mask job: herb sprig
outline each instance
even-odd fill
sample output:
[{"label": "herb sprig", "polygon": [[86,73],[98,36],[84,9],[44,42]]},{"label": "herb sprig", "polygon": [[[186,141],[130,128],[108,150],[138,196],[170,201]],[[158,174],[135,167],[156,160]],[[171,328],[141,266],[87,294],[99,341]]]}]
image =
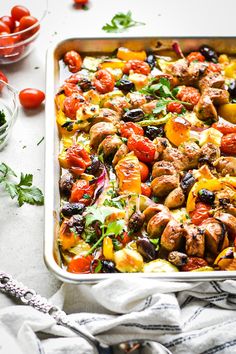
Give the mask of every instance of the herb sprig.
[{"label": "herb sprig", "polygon": [[128,11],[127,14],[123,13],[120,12],[120,13],[115,14],[111,20],[111,23],[106,23],[101,29],[109,33],[120,33],[126,31],[128,28],[143,25],[145,25],[145,23],[136,21],[132,19],[132,15],[131,11]]},{"label": "herb sprig", "polygon": [[32,186],[33,178],[33,174],[25,174],[21,173],[20,179],[19,183],[15,183],[12,179],[17,176],[13,170],[9,166],[4,163],[0,163],[0,184],[10,196],[12,199],[17,198],[19,207],[26,203],[33,205],[44,205],[44,198],[42,192],[38,187]]}]

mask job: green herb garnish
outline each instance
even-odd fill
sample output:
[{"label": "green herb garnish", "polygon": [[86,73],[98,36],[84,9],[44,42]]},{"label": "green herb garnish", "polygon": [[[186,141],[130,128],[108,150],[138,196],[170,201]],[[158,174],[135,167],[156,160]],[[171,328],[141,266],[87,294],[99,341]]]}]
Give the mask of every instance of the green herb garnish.
[{"label": "green herb garnish", "polygon": [[0,110],[0,127],[4,125],[6,122],[6,118],[5,114],[3,110]]},{"label": "green herb garnish", "polygon": [[109,33],[118,33],[126,31],[128,28],[143,25],[145,25],[145,23],[136,21],[132,19],[132,15],[131,11],[128,11],[127,14],[123,13],[120,12],[120,13],[115,14],[111,20],[111,23],[106,23],[101,29]]},{"label": "green herb garnish", "polygon": [[44,205],[44,198],[42,192],[38,187],[32,186],[33,178],[33,174],[25,174],[21,173],[20,182],[16,183],[12,181],[12,178],[17,176],[13,170],[8,166],[4,163],[0,163],[0,184],[10,196],[13,199],[17,197],[18,205],[21,206],[26,203],[33,205]]}]

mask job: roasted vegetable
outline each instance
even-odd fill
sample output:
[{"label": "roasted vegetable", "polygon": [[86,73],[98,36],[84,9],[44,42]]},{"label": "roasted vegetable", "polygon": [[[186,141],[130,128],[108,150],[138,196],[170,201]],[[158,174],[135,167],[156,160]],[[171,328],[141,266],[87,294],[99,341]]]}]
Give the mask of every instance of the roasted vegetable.
[{"label": "roasted vegetable", "polygon": [[115,168],[116,173],[117,175],[119,187],[119,193],[122,194],[133,193],[140,194],[141,192],[141,177],[139,163],[137,157],[132,154],[129,154],[118,162]]}]

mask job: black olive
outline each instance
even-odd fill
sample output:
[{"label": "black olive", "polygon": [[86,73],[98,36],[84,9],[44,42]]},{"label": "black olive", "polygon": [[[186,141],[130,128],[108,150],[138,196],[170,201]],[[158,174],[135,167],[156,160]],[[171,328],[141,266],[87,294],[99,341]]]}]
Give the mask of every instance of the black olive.
[{"label": "black olive", "polygon": [[134,232],[138,232],[141,228],[143,225],[145,218],[145,217],[142,213],[138,212],[134,212],[131,216],[129,220],[128,226],[130,230]]},{"label": "black olive", "polygon": [[198,197],[201,202],[206,203],[211,205],[213,204],[215,199],[215,195],[212,191],[205,189],[200,189],[198,193]]},{"label": "black olive", "polygon": [[156,126],[149,126],[145,128],[145,136],[149,138],[150,140],[154,140],[157,137],[163,137],[165,135],[164,131],[164,127],[162,126],[154,127]]},{"label": "black olive", "polygon": [[215,50],[209,46],[207,45],[202,45],[199,49],[199,50],[203,56],[204,56],[207,61],[211,61],[215,63],[219,62],[218,61],[218,56]]},{"label": "black olive", "polygon": [[68,172],[64,174],[60,179],[59,185],[61,193],[66,196],[69,196],[71,192],[72,187],[74,182],[73,176]]},{"label": "black olive", "polygon": [[96,177],[97,177],[102,173],[104,166],[100,160],[99,160],[98,156],[94,155],[92,155],[90,156],[91,160],[91,165],[87,167],[87,169],[85,171],[86,174],[90,174]]},{"label": "black olive", "polygon": [[82,78],[79,82],[79,85],[82,91],[85,92],[91,90],[93,88],[92,84],[90,80],[86,78]]},{"label": "black olive", "polygon": [[156,63],[156,59],[154,55],[153,54],[149,54],[146,60],[146,61],[149,65],[151,68],[155,67]]},{"label": "black olive", "polygon": [[188,256],[185,254],[177,251],[173,251],[169,253],[168,257],[168,261],[173,264],[177,266],[182,266],[186,264],[188,260]]},{"label": "black olive", "polygon": [[142,255],[145,261],[151,261],[155,259],[156,257],[156,253],[155,246],[146,238],[141,238],[143,239],[138,239],[136,242],[138,252]]},{"label": "black olive", "polygon": [[196,181],[193,175],[189,172],[187,172],[182,179],[180,183],[180,186],[184,192],[185,193],[187,194],[191,191],[190,190]]},{"label": "black olive", "polygon": [[228,91],[230,95],[231,98],[236,98],[236,80],[232,80],[234,81],[231,81],[228,87]]},{"label": "black olive", "polygon": [[82,234],[82,233],[84,229],[84,218],[80,215],[75,215],[71,217],[67,223],[67,225],[69,229],[73,229],[74,232],[79,235]]},{"label": "black olive", "polygon": [[137,109],[127,110],[129,111],[125,112],[122,118],[125,121],[138,122],[144,118],[144,113],[142,109],[138,108]]},{"label": "black olive", "polygon": [[70,203],[68,202],[64,204],[61,209],[61,213],[66,217],[70,217],[77,214],[82,214],[85,209],[85,205],[82,203]]},{"label": "black olive", "polygon": [[115,269],[115,265],[114,262],[106,260],[103,260],[101,261],[102,265],[102,272],[105,273],[114,273],[118,272],[116,268]]},{"label": "black olive", "polygon": [[127,93],[134,90],[135,88],[134,83],[130,81],[127,79],[119,79],[121,80],[117,81],[115,85],[118,89]]}]

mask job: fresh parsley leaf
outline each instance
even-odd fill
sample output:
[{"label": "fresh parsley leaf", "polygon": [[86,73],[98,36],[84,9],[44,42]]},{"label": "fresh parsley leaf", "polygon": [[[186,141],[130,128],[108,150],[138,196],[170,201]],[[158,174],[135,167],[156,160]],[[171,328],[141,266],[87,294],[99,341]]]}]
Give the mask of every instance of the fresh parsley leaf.
[{"label": "fresh parsley leaf", "polygon": [[33,176],[30,174],[25,174],[21,173],[20,181],[18,184],[10,180],[13,177],[17,177],[14,171],[8,166],[4,163],[0,163],[0,173],[3,175],[0,175],[0,183],[2,186],[10,196],[13,200],[16,196],[18,201],[19,207],[26,203],[33,205],[43,205],[44,201],[43,195],[40,189],[32,185],[33,180]]},{"label": "fresh parsley leaf", "polygon": [[113,207],[120,209],[123,209],[126,205],[125,201],[120,199],[121,200],[107,199],[106,199],[103,204],[104,206],[108,206]]},{"label": "fresh parsley leaf", "polygon": [[84,225],[88,226],[91,225],[94,221],[98,221],[103,225],[107,216],[115,212],[111,208],[104,206],[99,206],[92,205],[94,206],[87,207],[87,214],[85,218],[86,220],[86,224]]},{"label": "fresh parsley leaf", "polygon": [[123,32],[127,29],[131,27],[139,26],[141,25],[145,25],[145,23],[139,22],[132,19],[132,15],[131,11],[128,11],[127,14],[123,13],[120,12],[120,13],[115,14],[111,20],[111,23],[106,23],[101,29],[109,33],[118,33]]},{"label": "fresh parsley leaf", "polygon": [[108,224],[105,234],[107,235],[105,236],[109,235],[113,235],[118,236],[123,230],[125,226],[125,222],[122,218],[121,220],[115,221]]},{"label": "fresh parsley leaf", "polygon": [[166,113],[166,109],[167,101],[169,102],[169,101],[164,99],[160,99],[157,103],[155,108],[153,109],[153,113],[156,114],[158,114],[162,112]]}]

